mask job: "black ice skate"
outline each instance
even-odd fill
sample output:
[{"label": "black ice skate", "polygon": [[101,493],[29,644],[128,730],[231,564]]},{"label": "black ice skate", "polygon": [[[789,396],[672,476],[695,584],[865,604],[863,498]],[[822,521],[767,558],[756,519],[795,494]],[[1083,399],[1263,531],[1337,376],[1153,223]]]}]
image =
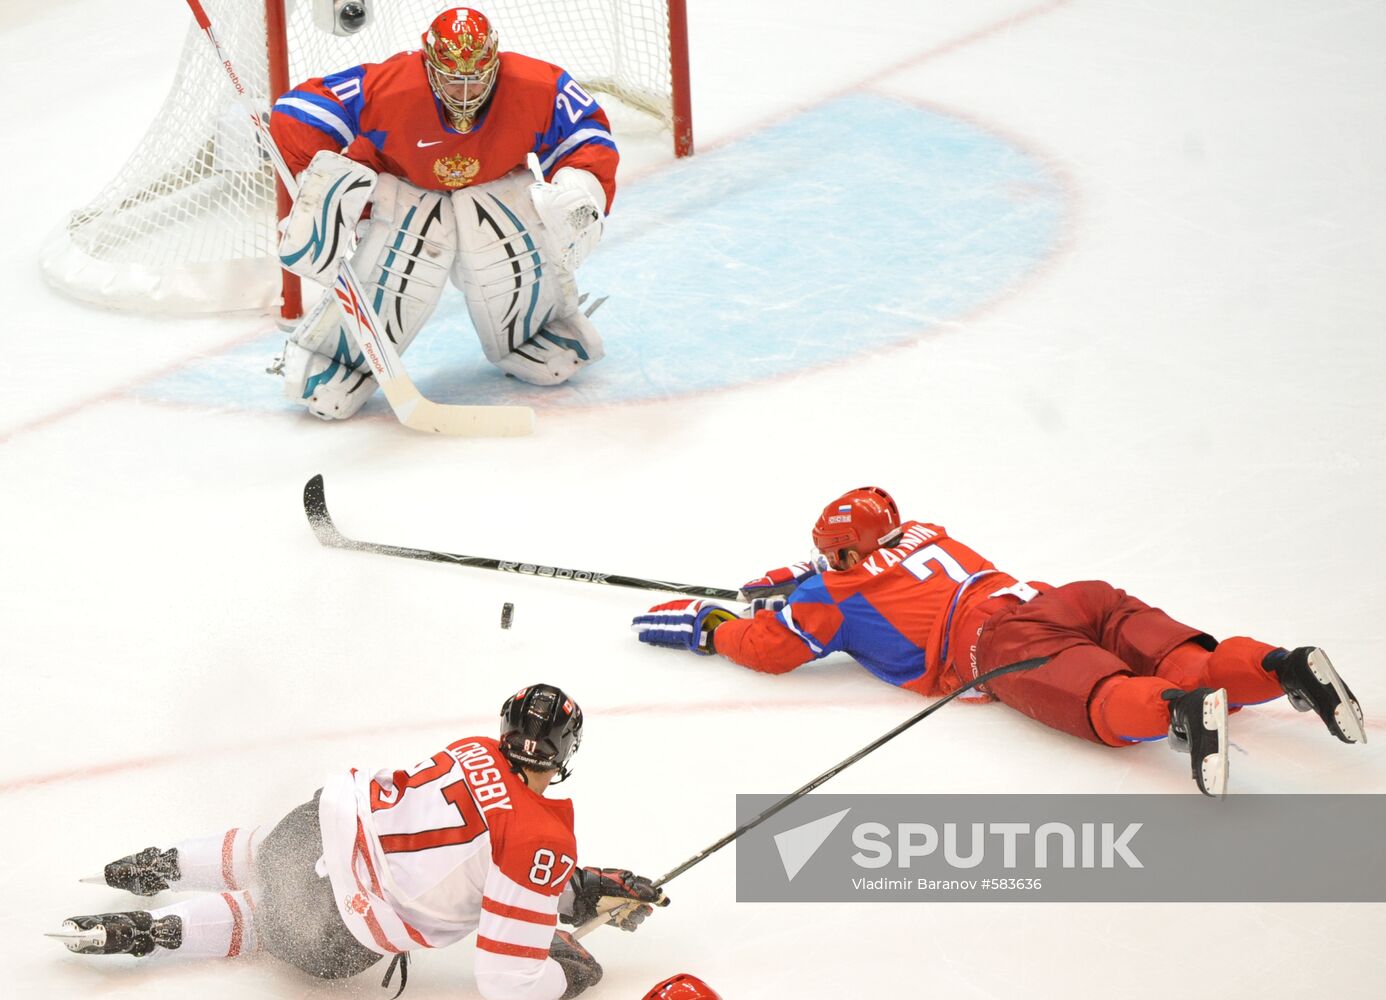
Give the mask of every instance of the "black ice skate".
[{"label": "black ice skate", "polygon": [[182,944],[182,920],[176,914],[155,920],[146,910],[129,912],[79,916],[64,921],[61,931],[45,935],[62,941],[70,951],[81,954],[102,955],[127,954],[142,958],[158,948],[177,949]]},{"label": "black ice skate", "polygon": [[127,891],[140,896],[151,896],[169,888],[170,883],[181,877],[176,847],[161,851],[155,847],[149,847],[135,854],[125,857],[106,865],[102,875],[80,879],[85,883],[103,885]]},{"label": "black ice skate", "polygon": [[1188,692],[1175,690],[1167,691],[1164,696],[1170,703],[1169,747],[1174,751],[1191,754],[1192,773],[1201,791],[1208,796],[1225,797],[1228,779],[1227,730],[1227,695],[1224,689],[1201,688]]},{"label": "black ice skate", "polygon": [[1265,669],[1275,674],[1290,702],[1299,712],[1315,711],[1337,738],[1346,743],[1363,743],[1367,741],[1362,710],[1351,691],[1338,675],[1324,650],[1313,647],[1301,647],[1292,651],[1276,650],[1266,656],[1262,664]]}]

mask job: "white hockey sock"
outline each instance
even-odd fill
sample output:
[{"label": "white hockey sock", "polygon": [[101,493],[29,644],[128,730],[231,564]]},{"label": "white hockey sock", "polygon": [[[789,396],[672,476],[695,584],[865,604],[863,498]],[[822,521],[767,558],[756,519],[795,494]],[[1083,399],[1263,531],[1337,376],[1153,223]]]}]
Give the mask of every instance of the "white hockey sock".
[{"label": "white hockey sock", "polygon": [[254,859],[266,832],[257,827],[253,829],[234,828],[216,836],[190,839],[177,844],[180,877],[169,885],[177,891],[201,890],[206,891],[238,890],[250,887],[255,877]]},{"label": "white hockey sock", "polygon": [[190,958],[227,957],[233,958],[252,953],[259,947],[254,928],[254,902],[250,892],[242,891],[201,895],[180,903],[150,911],[155,920],[175,914],[182,919],[182,945],[168,955]]}]

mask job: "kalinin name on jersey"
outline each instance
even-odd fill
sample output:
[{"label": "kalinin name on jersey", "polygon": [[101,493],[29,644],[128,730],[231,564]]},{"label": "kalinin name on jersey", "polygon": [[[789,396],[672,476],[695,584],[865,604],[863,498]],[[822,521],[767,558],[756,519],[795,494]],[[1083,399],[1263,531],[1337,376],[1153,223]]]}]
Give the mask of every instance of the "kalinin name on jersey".
[{"label": "kalinin name on jersey", "polygon": [[[891,548],[878,550],[865,560],[862,564],[870,574],[874,576],[899,563],[909,554],[921,545],[937,537],[937,533],[921,525],[915,525],[906,531],[897,545]],[[878,557],[883,565],[877,563]]]}]

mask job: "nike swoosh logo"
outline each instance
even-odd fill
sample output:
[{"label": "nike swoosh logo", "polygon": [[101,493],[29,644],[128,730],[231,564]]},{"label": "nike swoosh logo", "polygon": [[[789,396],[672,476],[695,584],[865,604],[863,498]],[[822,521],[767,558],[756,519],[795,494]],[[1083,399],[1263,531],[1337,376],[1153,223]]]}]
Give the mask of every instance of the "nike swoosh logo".
[{"label": "nike swoosh logo", "polygon": [[420,140],[417,143],[418,148],[425,148],[434,145],[440,144],[444,141],[442,140],[427,142]]}]

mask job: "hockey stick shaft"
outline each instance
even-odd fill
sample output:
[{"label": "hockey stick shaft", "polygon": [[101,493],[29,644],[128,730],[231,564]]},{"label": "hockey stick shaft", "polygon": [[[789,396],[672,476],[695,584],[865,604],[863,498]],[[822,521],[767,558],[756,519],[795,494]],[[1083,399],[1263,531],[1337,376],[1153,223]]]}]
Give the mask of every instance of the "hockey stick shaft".
[{"label": "hockey stick shaft", "polygon": [[326,505],[324,480],[320,474],[314,476],[305,484],[303,497],[305,513],[318,541],[325,546],[425,561],[446,563],[472,568],[493,570],[515,574],[576,581],[646,590],[664,591],[698,597],[727,600],[742,600],[738,591],[585,570],[557,567],[354,540],[342,535],[332,519]]},{"label": "hockey stick shaft", "polygon": [[[930,716],[967,691],[977,687],[999,676],[1038,668],[1051,660],[1048,655],[1023,660],[982,673],[948,694],[936,700],[919,712],[772,805],[753,818],[674,868],[653,883],[656,888],[660,888],[820,786],[839,773]],[[611,912],[591,918],[574,933],[574,937],[580,937],[614,918]],[[625,908],[640,904],[627,903]]]},{"label": "hockey stick shaft", "polygon": [[836,775],[927,718],[967,691],[984,684],[996,677],[1037,668],[1048,662],[1050,657],[1044,656],[1023,660],[982,673],[948,694],[936,700],[913,716],[777,802],[755,817],[667,873],[654,883],[657,888],[687,871],[714,853],[820,786]]},{"label": "hockey stick shaft", "polygon": [[199,0],[186,0],[199,27],[210,41],[230,81],[259,136],[262,146],[271,160],[280,179],[292,197],[296,197],[298,189],[297,181],[269,131],[267,124],[255,109],[232,62],[223,49],[206,12]]},{"label": "hockey stick shaft", "polygon": [[[383,327],[346,255],[341,258],[332,288],[341,309],[342,318],[357,341],[398,421],[411,429],[455,436],[522,436],[533,432],[534,410],[521,406],[473,406],[435,403],[423,396],[404,368],[396,346]],[[280,179],[291,196],[297,198],[298,184],[265,121],[255,108],[233,64],[216,35],[210,19],[199,0],[186,0],[199,27],[209,40]]]}]

